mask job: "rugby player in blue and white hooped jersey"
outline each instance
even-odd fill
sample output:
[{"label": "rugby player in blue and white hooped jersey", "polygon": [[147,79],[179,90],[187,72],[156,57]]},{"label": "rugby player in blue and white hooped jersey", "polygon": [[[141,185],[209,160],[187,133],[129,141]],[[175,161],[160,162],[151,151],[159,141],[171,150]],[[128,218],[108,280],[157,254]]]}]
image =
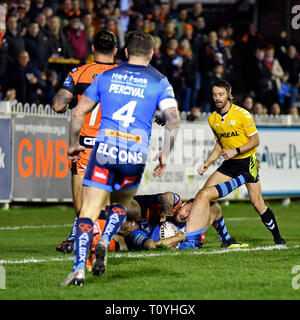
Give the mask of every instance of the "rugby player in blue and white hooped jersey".
[{"label": "rugby player in blue and white hooped jersey", "polygon": [[118,231],[126,219],[126,211],[139,185],[144,170],[151,131],[152,120],[158,106],[166,122],[163,150],[156,157],[159,161],[154,170],[154,176],[162,176],[166,167],[166,161],[174,145],[179,122],[178,110],[173,90],[166,77],[149,65],[153,52],[153,41],[151,35],[136,31],[128,35],[125,51],[129,61],[110,71],[104,72],[96,78],[92,84],[85,92],[73,112],[70,129],[69,157],[74,161],[78,161],[80,152],[84,149],[79,143],[79,134],[85,115],[93,110],[97,104],[101,103],[102,118],[96,142],[90,157],[83,183],[83,202],[78,222],[74,251],[74,265],[73,272],[62,282],[63,286],[70,284],[81,285],[85,279],[85,273],[84,269],[88,251],[93,234],[93,224],[107,199],[109,196],[111,205],[108,211],[106,223],[102,236],[96,247],[96,258],[93,264],[93,275],[100,275],[105,272],[107,260],[107,248],[110,241]]}]

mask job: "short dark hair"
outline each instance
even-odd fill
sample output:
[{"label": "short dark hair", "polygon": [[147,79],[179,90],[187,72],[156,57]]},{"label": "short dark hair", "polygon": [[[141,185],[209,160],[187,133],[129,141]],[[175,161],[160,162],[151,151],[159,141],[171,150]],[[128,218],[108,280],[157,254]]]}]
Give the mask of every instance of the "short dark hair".
[{"label": "short dark hair", "polygon": [[218,87],[225,88],[227,93],[230,94],[231,94],[232,88],[228,81],[224,80],[218,80],[218,81],[214,83],[212,87],[216,87],[214,86]]},{"label": "short dark hair", "polygon": [[95,36],[93,42],[94,47],[97,52],[106,54],[111,53],[112,53],[115,48],[117,48],[117,39],[114,33],[107,29],[101,29]]},{"label": "short dark hair", "polygon": [[128,55],[131,56],[131,55],[136,56],[148,56],[152,51],[154,47],[154,43],[153,39],[151,35],[147,33],[139,31],[133,31],[128,34],[128,36],[126,42],[126,47],[128,51]]}]

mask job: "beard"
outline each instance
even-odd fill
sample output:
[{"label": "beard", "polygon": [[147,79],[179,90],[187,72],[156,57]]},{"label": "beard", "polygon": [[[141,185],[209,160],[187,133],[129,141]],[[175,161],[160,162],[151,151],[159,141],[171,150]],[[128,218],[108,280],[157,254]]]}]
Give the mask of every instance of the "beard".
[{"label": "beard", "polygon": [[225,107],[227,104],[229,100],[227,99],[223,101],[218,101],[217,103],[215,100],[215,105],[217,109],[221,109]]}]

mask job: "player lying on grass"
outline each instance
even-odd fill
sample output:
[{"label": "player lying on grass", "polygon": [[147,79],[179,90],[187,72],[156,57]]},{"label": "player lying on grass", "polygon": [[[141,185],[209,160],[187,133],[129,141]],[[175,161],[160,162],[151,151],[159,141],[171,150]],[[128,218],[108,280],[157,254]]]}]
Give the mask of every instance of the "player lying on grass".
[{"label": "player lying on grass", "polygon": [[[177,226],[182,227],[187,222],[192,204],[193,199],[183,203],[181,198],[178,194],[171,192],[162,193],[151,195],[136,195],[131,203],[128,213],[128,218],[137,217],[141,217],[137,222],[147,221],[153,224],[157,224],[166,220],[172,222]],[[216,230],[221,241],[221,248],[230,248],[245,247],[245,244],[241,244],[231,237],[227,229],[223,215],[221,206],[216,202],[211,202],[209,210],[209,222],[208,226],[213,226]]]},{"label": "player lying on grass", "polygon": [[[161,240],[159,238],[159,224],[163,221],[169,221],[173,223],[180,229],[184,231],[185,225],[188,219],[193,199],[182,203],[181,197],[177,194],[172,192],[166,192],[152,195],[136,195],[131,203],[127,213],[127,220],[123,225],[119,233],[110,243],[109,251],[118,251],[142,249],[155,249],[163,245],[170,248],[185,240],[185,236],[181,232],[173,237]],[[216,202],[210,203],[210,214],[207,229],[212,225],[216,230],[221,241],[221,247],[230,249],[235,248],[243,248],[248,247],[248,244],[237,243],[235,239],[231,238],[227,230],[222,212],[221,206]],[[87,270],[91,270],[93,262],[95,258],[95,247],[101,236],[105,223],[105,216],[102,211],[99,218],[94,225],[94,237],[90,249],[90,253],[86,263]]]}]

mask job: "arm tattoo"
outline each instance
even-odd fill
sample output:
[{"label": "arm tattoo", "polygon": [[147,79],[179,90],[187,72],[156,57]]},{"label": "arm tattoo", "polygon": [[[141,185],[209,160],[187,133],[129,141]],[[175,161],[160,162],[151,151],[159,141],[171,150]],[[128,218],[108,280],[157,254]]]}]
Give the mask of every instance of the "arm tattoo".
[{"label": "arm tattoo", "polygon": [[172,215],[173,214],[174,198],[174,194],[171,192],[167,192],[162,194],[161,195],[161,202],[162,208],[164,213],[168,215]]},{"label": "arm tattoo", "polygon": [[54,109],[56,106],[56,112],[65,112],[67,108],[73,97],[73,94],[68,91],[64,89],[60,89],[55,96],[53,100],[53,105]]}]

